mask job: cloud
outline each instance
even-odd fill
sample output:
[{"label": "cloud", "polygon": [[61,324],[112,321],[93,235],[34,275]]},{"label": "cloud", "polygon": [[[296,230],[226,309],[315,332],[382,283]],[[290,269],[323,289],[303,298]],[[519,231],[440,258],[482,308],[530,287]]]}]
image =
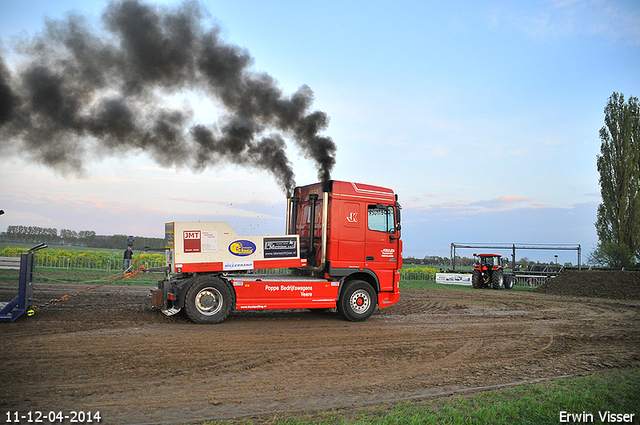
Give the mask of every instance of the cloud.
[{"label": "cloud", "polygon": [[[429,211],[434,214],[445,214],[453,217],[460,215],[476,214],[485,212],[510,210],[516,208],[541,208],[543,205],[534,203],[535,199],[530,197],[523,197],[515,195],[505,195],[500,197],[480,201],[458,200],[449,201],[438,204],[432,204],[427,206],[415,207],[418,210]],[[414,202],[407,205],[411,207],[417,204]]]},{"label": "cloud", "polygon": [[[281,234],[284,230],[284,202],[276,205],[261,201],[249,201],[233,205],[229,203],[187,198],[176,197],[167,202],[154,204],[123,200],[104,199],[57,193],[51,196],[45,193],[32,193],[10,193],[0,195],[0,201],[6,214],[1,216],[0,231],[4,231],[8,225],[30,225],[43,227],[66,228],[73,230],[92,230],[100,234],[132,234],[140,236],[163,237],[164,223],[172,221],[226,221],[240,234]],[[185,207],[185,203],[192,205]]]},{"label": "cloud", "polygon": [[[185,197],[169,197],[166,199],[180,203],[185,203],[194,204],[206,207],[203,209],[199,207],[199,211],[207,211],[213,215],[231,215],[235,217],[245,217],[250,218],[255,217],[259,217],[271,219],[279,219],[283,217],[273,215],[274,210],[279,208],[281,201],[276,204],[267,202],[262,200],[253,200],[246,202],[231,202],[227,200],[223,201],[204,199],[197,199]],[[206,209],[210,207],[212,209]]]},{"label": "cloud", "polygon": [[483,201],[473,202],[467,205],[472,208],[478,208],[481,210],[497,211],[504,210],[512,208],[517,205],[520,205],[524,203],[529,203],[535,200],[532,198],[528,198],[512,195],[505,195],[505,196]]}]

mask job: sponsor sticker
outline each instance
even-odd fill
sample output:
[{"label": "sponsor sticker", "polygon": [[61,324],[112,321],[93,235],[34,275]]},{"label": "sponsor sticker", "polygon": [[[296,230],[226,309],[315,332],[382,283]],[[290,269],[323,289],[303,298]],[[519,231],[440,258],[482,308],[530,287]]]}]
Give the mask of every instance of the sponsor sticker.
[{"label": "sponsor sticker", "polygon": [[184,230],[183,233],[183,245],[185,253],[201,253],[201,230]]},{"label": "sponsor sticker", "polygon": [[166,223],[165,226],[165,248],[170,249],[174,248],[174,223]]},{"label": "sponsor sticker", "polygon": [[238,270],[250,270],[254,268],[254,264],[253,261],[237,261],[233,262],[223,262],[223,271]]},{"label": "sponsor sticker", "polygon": [[390,258],[395,256],[395,249],[390,248],[386,248],[381,250],[381,257],[383,257]]},{"label": "sponsor sticker", "polygon": [[294,258],[298,256],[297,245],[297,239],[294,237],[281,237],[277,238],[264,238],[263,249],[265,259],[266,258]]},{"label": "sponsor sticker", "polygon": [[203,230],[201,237],[201,246],[202,252],[214,253],[218,252],[218,235],[217,231],[213,230],[214,231],[209,231]]},{"label": "sponsor sticker", "polygon": [[230,253],[236,256],[248,256],[252,254],[256,251],[256,245],[252,242],[248,240],[236,240],[230,244],[228,249]]}]

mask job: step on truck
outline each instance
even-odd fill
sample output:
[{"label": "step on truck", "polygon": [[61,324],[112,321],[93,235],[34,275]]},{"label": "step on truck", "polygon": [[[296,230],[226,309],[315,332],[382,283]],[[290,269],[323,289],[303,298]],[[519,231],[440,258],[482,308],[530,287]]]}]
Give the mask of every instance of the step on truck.
[{"label": "step on truck", "polygon": [[[154,305],[168,316],[182,311],[195,323],[221,323],[231,311],[287,309],[336,309],[345,320],[363,321],[370,317],[377,307],[387,307],[399,301],[399,270],[402,266],[402,242],[400,238],[400,204],[392,189],[369,185],[334,180],[295,188],[292,196],[287,198],[285,235],[239,236],[226,222],[170,222],[165,225],[167,275],[152,292]],[[287,274],[266,274],[265,269],[289,269]]]}]

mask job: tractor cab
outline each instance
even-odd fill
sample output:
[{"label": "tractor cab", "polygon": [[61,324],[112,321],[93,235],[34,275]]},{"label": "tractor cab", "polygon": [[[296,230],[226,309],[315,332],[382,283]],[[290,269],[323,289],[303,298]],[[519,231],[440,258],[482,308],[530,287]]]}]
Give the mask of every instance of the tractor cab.
[{"label": "tractor cab", "polygon": [[494,269],[502,266],[502,259],[501,255],[495,254],[474,254],[474,257],[476,257],[475,268],[483,270]]}]

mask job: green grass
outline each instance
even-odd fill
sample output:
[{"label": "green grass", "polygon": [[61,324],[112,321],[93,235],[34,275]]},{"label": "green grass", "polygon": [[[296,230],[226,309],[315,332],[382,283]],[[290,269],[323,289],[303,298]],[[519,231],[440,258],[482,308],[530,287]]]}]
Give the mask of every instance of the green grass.
[{"label": "green grass", "polygon": [[418,402],[410,401],[388,406],[383,405],[355,410],[332,410],[309,415],[288,415],[284,417],[265,417],[223,421],[206,422],[205,425],[248,425],[261,424],[284,425],[341,425],[458,424],[489,424],[493,425],[508,424],[555,425],[560,423],[560,411],[578,414],[584,413],[593,414],[593,423],[601,423],[598,412],[605,412],[634,414],[633,423],[640,423],[640,368],[626,370],[607,371],[589,376],[527,384],[474,394],[458,394]]},{"label": "green grass", "polygon": [[400,290],[407,289],[422,289],[426,290],[433,289],[446,289],[448,288],[452,290],[467,290],[474,289],[469,285],[442,284],[431,281],[422,280],[410,281],[400,280]]},{"label": "green grass", "polygon": [[[400,280],[400,290],[407,289],[429,290],[432,289],[448,289],[454,291],[460,291],[474,290],[471,285],[442,284],[439,284],[432,280],[422,280],[410,281]],[[532,291],[537,287],[527,286],[515,286],[510,290],[505,290],[505,292],[512,291]],[[490,288],[482,289],[482,290],[493,291]]]}]

